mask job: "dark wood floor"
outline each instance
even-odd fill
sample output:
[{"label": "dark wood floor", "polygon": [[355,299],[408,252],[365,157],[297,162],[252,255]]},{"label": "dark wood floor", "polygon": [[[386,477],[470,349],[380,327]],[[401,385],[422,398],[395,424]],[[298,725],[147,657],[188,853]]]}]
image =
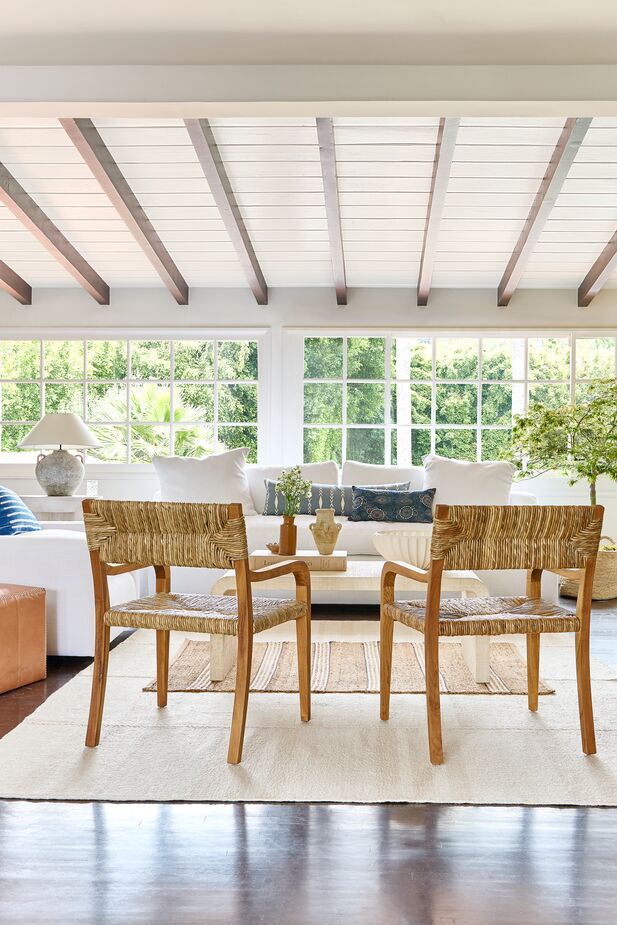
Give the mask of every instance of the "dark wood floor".
[{"label": "dark wood floor", "polygon": [[[617,810],[532,807],[457,807],[426,805],[343,806],[337,805],[83,804],[0,802],[0,925],[112,925],[337,925],[557,925],[608,925],[617,921]],[[88,662],[65,659],[51,662],[48,681],[0,696],[0,735],[4,734]],[[597,606],[593,623],[593,651],[617,670],[617,611]]]}]

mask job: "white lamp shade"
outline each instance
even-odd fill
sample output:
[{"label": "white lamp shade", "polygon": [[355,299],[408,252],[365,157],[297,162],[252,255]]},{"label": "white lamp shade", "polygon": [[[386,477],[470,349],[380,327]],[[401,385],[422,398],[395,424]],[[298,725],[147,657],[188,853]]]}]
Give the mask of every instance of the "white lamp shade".
[{"label": "white lamp shade", "polygon": [[33,447],[42,448],[59,446],[76,448],[99,447],[100,443],[78,415],[71,413],[49,413],[44,416],[32,429],[20,443],[20,447]]}]

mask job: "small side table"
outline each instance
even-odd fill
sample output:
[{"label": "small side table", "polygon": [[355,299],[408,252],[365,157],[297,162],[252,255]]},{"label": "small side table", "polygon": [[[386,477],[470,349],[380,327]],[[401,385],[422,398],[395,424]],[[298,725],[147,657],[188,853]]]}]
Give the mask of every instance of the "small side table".
[{"label": "small side table", "polygon": [[83,495],[61,496],[33,495],[21,495],[20,497],[35,515],[39,521],[79,521],[83,519],[82,502],[87,496]]}]

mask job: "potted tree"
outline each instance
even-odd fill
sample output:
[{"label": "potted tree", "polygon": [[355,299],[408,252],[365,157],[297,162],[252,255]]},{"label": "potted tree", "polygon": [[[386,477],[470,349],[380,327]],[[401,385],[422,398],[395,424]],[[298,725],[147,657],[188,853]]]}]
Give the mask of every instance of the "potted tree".
[{"label": "potted tree", "polygon": [[[586,397],[578,404],[552,409],[539,405],[531,406],[526,415],[516,417],[512,438],[513,461],[522,477],[533,477],[554,470],[565,476],[571,485],[582,479],[588,482],[591,505],[597,503],[597,483],[601,475],[617,481],[617,381],[613,379],[600,379],[588,384]],[[595,600],[617,597],[617,549],[613,540],[603,536],[609,542],[599,551],[593,594]],[[567,596],[576,596],[577,584],[569,579],[562,579],[559,591]]]},{"label": "potted tree", "polygon": [[283,471],[276,483],[275,490],[284,496],[285,502],[285,507],[282,524],[280,528],[279,551],[280,555],[295,555],[297,547],[297,528],[294,522],[295,516],[300,513],[301,502],[304,497],[308,497],[311,491],[311,482],[303,478],[300,466],[295,466]]}]

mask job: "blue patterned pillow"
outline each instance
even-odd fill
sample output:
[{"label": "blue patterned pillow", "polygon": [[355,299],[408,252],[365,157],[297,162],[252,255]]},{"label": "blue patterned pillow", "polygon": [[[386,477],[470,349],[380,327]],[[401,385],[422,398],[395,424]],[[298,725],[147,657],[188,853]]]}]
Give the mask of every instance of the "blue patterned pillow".
[{"label": "blue patterned pillow", "polygon": [[40,531],[41,527],[35,516],[16,493],[5,487],[0,485],[0,535],[15,535],[23,533],[36,532]]},{"label": "blue patterned pillow", "polygon": [[[353,504],[353,486],[339,485],[311,484],[311,495],[302,499],[300,507],[300,514],[314,514],[318,508],[333,508],[336,516],[351,516]],[[282,494],[275,492],[276,481],[267,479],[264,482],[266,491],[263,514],[267,516],[284,514],[285,506],[285,500]],[[393,490],[409,490],[409,482],[403,483],[383,486],[370,486],[376,488],[385,488]]]},{"label": "blue patterned pillow", "polygon": [[432,523],[433,519],[432,512],[433,501],[436,489],[427,489],[420,491],[385,490],[354,486],[352,511],[349,521],[370,521],[412,523]]}]

